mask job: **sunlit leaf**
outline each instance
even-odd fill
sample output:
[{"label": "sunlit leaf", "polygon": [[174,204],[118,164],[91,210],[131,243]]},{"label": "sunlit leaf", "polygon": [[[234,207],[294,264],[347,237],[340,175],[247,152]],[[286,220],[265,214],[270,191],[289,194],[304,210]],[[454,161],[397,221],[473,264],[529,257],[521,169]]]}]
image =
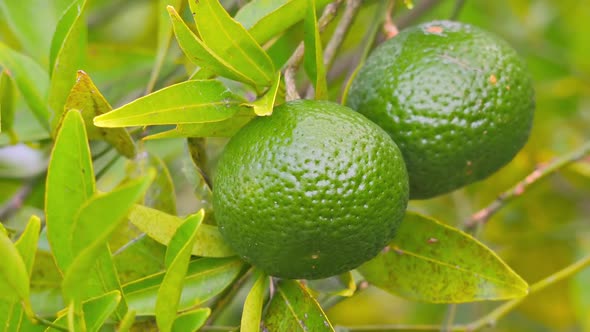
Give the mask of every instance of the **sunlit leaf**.
[{"label": "sunlit leaf", "polygon": [[249,103],[245,103],[244,105],[249,106],[253,108],[255,114],[259,116],[267,116],[271,115],[274,107],[276,103],[280,85],[281,79],[281,75],[279,71],[274,79],[273,84],[264,96],[253,102]]},{"label": "sunlit leaf", "polygon": [[197,331],[205,324],[207,319],[211,313],[211,310],[208,308],[201,308],[189,311],[188,311],[178,315],[173,324],[171,330],[174,332]]},{"label": "sunlit leaf", "polygon": [[80,111],[86,125],[88,139],[101,139],[106,141],[116,148],[121,154],[129,158],[133,158],[136,153],[136,149],[132,139],[125,129],[108,129],[96,127],[93,123],[93,117],[110,112],[112,109],[110,105],[103,96],[87,74],[83,71],[78,71],[76,81],[67,98],[65,105],[65,110],[76,109]]},{"label": "sunlit leaf", "polygon": [[4,232],[0,232],[0,255],[2,258],[2,264],[0,264],[0,300],[4,300],[13,301],[17,299],[26,303],[30,306],[29,301],[30,286],[29,285],[29,273],[21,255],[15,246],[15,245]]},{"label": "sunlit leaf", "polygon": [[188,217],[176,231],[169,244],[167,249],[165,261],[167,269],[157,294],[156,305],[156,318],[157,324],[160,330],[166,332],[171,331],[173,323],[176,317],[185,277],[187,272],[191,254],[191,250],[194,244],[198,227],[202,224],[204,213],[202,209],[200,212]]},{"label": "sunlit leaf", "polygon": [[12,143],[16,143],[16,139],[13,128],[14,119],[15,111],[15,103],[16,99],[14,85],[11,79],[6,70],[2,70],[0,73],[0,133],[3,132],[11,136]]},{"label": "sunlit leaf", "polygon": [[[183,282],[183,288],[178,310],[185,310],[205,302],[220,293],[225,289],[236,279],[243,267],[243,262],[237,258],[202,258],[190,262],[186,276]],[[124,285],[123,290],[129,306],[130,310],[135,310],[138,315],[154,315],[158,290],[164,278],[164,273],[162,272],[128,284]]]},{"label": "sunlit leaf", "polygon": [[[167,245],[175,232],[182,222],[181,218],[153,209],[139,205],[135,205],[129,215],[129,221],[143,232],[158,242]],[[204,224],[197,231],[197,237],[191,254],[198,256],[211,257],[226,257],[236,255],[224,241],[217,227],[212,225]]]},{"label": "sunlit leaf", "polygon": [[92,162],[82,115],[74,110],[67,113],[56,137],[56,141],[53,149],[47,173],[45,204],[46,225],[48,239],[57,264],[63,272],[68,268],[73,258],[72,253],[72,234],[74,227],[74,216],[80,208],[95,192],[95,185]]},{"label": "sunlit leaf", "polygon": [[242,25],[233,19],[225,10],[221,5],[218,0],[201,0],[189,2],[194,17],[199,34],[204,43],[214,52],[236,68],[240,68],[247,76],[253,80],[258,87],[267,87],[271,85],[275,72],[274,64],[268,55]]},{"label": "sunlit leaf", "polygon": [[51,77],[49,89],[48,102],[51,111],[50,116],[50,121],[52,132],[56,130],[64,111],[64,106],[68,95],[76,80],[76,72],[81,69],[85,62],[87,49],[87,29],[85,19],[85,14],[86,0],[80,1],[73,1],[68,9],[60,19],[57,25],[51,45],[50,62],[50,75]]},{"label": "sunlit leaf", "polygon": [[323,49],[317,22],[316,9],[316,0],[307,0],[308,5],[306,10],[306,14],[304,22],[304,40],[305,46],[304,63],[304,67],[315,89],[315,99],[326,99],[328,94],[326,76],[326,71],[323,59]]},{"label": "sunlit leaf", "polygon": [[232,117],[238,110],[243,100],[228,90],[221,82],[214,80],[196,80],[179,83],[160,90],[132,102],[110,112],[99,116],[94,119],[94,124],[100,127],[115,127],[189,123],[198,123],[219,121]]},{"label": "sunlit leaf", "polygon": [[359,270],[369,283],[392,293],[416,300],[439,303],[454,303],[487,300],[509,299],[526,295],[528,291],[528,285],[498,257],[495,253],[472,237],[458,230],[421,215],[408,212],[394,239],[377,257],[361,266]]},{"label": "sunlit leaf", "polygon": [[236,67],[226,59],[218,55],[206,45],[194,34],[178,14],[173,7],[168,6],[168,10],[176,38],[180,47],[191,61],[202,68],[206,68],[206,74],[197,75],[201,78],[208,78],[209,74],[213,73],[236,81],[243,82],[252,86],[256,86],[256,82],[245,73],[241,67]]},{"label": "sunlit leaf", "polygon": [[279,283],[274,296],[268,308],[263,324],[263,330],[268,331],[319,331],[335,331],[325,314],[317,302],[310,294],[300,282],[293,280],[282,280]]},{"label": "sunlit leaf", "polygon": [[339,280],[344,284],[345,288],[341,290],[332,293],[335,295],[347,297],[353,296],[356,291],[357,287],[355,282],[354,277],[351,271],[342,274],[338,276]]},{"label": "sunlit leaf", "polygon": [[142,197],[155,175],[153,171],[146,176],[129,182],[106,194],[97,194],[92,198],[80,209],[75,218],[76,222],[71,234],[75,241],[71,244],[73,252],[77,254],[64,276],[63,285],[63,292],[66,300],[82,300],[87,286],[88,278],[87,273],[95,266],[97,258],[105,251],[108,238],[121,222],[125,221],[125,217],[130,208]]},{"label": "sunlit leaf", "polygon": [[10,75],[14,80],[24,99],[43,128],[49,130],[49,110],[45,100],[49,85],[49,78],[47,72],[32,59],[11,49],[0,41],[0,65],[9,71]]},{"label": "sunlit leaf", "polygon": [[241,320],[240,330],[244,332],[257,332],[260,330],[260,326],[262,314],[264,300],[270,281],[269,277],[260,270],[255,282],[247,296],[243,308]]},{"label": "sunlit leaf", "polygon": [[106,293],[99,297],[91,299],[83,304],[84,317],[88,332],[98,332],[112,313],[114,312],[121,300],[121,292],[116,290]]}]

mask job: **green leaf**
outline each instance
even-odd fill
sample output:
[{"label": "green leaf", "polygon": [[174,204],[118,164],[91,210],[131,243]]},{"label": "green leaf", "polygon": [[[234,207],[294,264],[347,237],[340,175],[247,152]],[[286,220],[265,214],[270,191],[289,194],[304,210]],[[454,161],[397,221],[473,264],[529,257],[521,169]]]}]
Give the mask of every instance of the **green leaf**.
[{"label": "green leaf", "polygon": [[[129,215],[129,221],[147,235],[158,242],[167,245],[178,227],[182,224],[182,220],[178,217],[160,211],[139,205],[135,205]],[[236,255],[224,241],[217,227],[212,225],[204,224],[197,230],[197,239],[192,250],[192,254],[197,256],[212,257],[226,257]]]},{"label": "green leaf", "polygon": [[349,297],[353,295],[356,291],[357,287],[355,282],[354,277],[351,271],[348,271],[338,276],[338,279],[344,284],[345,288],[341,290],[333,292],[334,293],[331,294],[345,297]]},{"label": "green leaf", "polygon": [[76,215],[76,222],[71,234],[73,241],[71,245],[72,251],[77,254],[74,260],[66,271],[62,285],[65,301],[73,300],[78,301],[82,300],[88,285],[88,272],[97,264],[97,258],[107,250],[107,242],[110,236],[120,223],[126,221],[125,217],[131,208],[144,194],[155,175],[153,171],[146,176],[129,182],[106,194],[97,194],[85,203]]},{"label": "green leaf", "polygon": [[164,278],[158,290],[155,309],[157,325],[161,331],[167,332],[171,331],[174,320],[176,316],[185,277],[187,272],[191,254],[191,250],[194,244],[198,228],[202,223],[205,211],[201,210],[196,214],[189,216],[177,230],[171,240],[166,253],[165,263],[167,268]]},{"label": "green leaf", "polygon": [[260,325],[262,314],[263,306],[266,290],[268,289],[270,281],[269,277],[260,270],[255,282],[247,296],[244,305],[241,320],[240,330],[243,332],[258,332],[260,329]]},{"label": "green leaf", "polygon": [[316,11],[316,0],[308,0],[308,5],[304,22],[304,42],[305,46],[304,61],[304,68],[312,83],[315,89],[315,99],[327,99],[328,95],[326,76],[326,70],[323,59],[323,53],[322,44],[317,22]]},{"label": "green leaf", "polygon": [[58,266],[63,272],[67,269],[73,259],[71,237],[74,227],[74,216],[80,208],[95,192],[95,185],[92,162],[84,124],[80,112],[74,110],[67,113],[58,132],[49,163],[46,182],[45,210],[48,240]]},{"label": "green leaf", "polygon": [[81,70],[77,72],[77,79],[69,94],[65,103],[65,110],[76,109],[80,111],[83,117],[89,139],[101,139],[106,141],[116,148],[120,153],[128,158],[135,158],[136,149],[132,139],[126,130],[121,128],[113,129],[108,129],[96,127],[93,123],[93,117],[110,112],[112,108],[86,73]]},{"label": "green leaf", "polygon": [[56,131],[60,120],[64,111],[64,106],[68,95],[75,82],[76,74],[85,63],[85,59],[87,51],[87,30],[84,15],[86,0],[78,1],[77,0],[72,2],[69,8],[60,19],[57,25],[51,46],[50,61],[50,71],[51,77],[49,89],[48,101],[51,111],[50,118],[50,122],[52,133]]},{"label": "green leaf", "polygon": [[206,322],[207,318],[211,315],[211,310],[208,308],[201,308],[193,310],[181,314],[177,316],[173,323],[171,331],[176,332],[194,331],[198,331]]},{"label": "green leaf", "polygon": [[[183,283],[182,293],[178,309],[180,311],[188,309],[205,302],[217,295],[233,283],[243,269],[243,262],[237,258],[202,258],[190,262],[186,276]],[[130,310],[135,310],[138,315],[148,315],[153,316],[155,312],[156,300],[158,291],[164,279],[164,273],[162,272],[128,284],[123,287],[124,293],[128,303]]]},{"label": "green leaf", "polygon": [[246,76],[252,79],[258,88],[262,88],[270,86],[275,73],[274,65],[268,55],[256,41],[241,24],[236,21],[227,13],[218,0],[200,0],[189,2],[191,9],[195,18],[196,26],[202,40],[210,49],[233,66],[242,70]]},{"label": "green leaf", "polygon": [[333,327],[317,302],[310,294],[300,282],[292,280],[283,280],[279,282],[276,293],[271,301],[263,323],[263,330],[268,331],[334,331]]},{"label": "green leaf", "polygon": [[37,245],[39,238],[41,223],[40,219],[36,216],[32,216],[29,220],[25,229],[18,240],[16,241],[15,245],[24,262],[30,279],[32,272],[35,259],[35,255],[37,250]]},{"label": "green leaf", "polygon": [[190,136],[187,140],[187,144],[192,161],[200,177],[202,182],[206,183],[209,190],[211,190],[212,186],[210,178],[208,175],[210,170],[207,167],[207,159],[206,142],[205,138],[190,138]]},{"label": "green leaf", "polygon": [[253,108],[255,114],[259,116],[267,116],[271,115],[274,107],[277,100],[277,96],[279,92],[279,89],[281,81],[281,76],[280,72],[277,72],[276,77],[273,81],[274,83],[266,93],[266,94],[257,100],[251,103],[246,103],[243,105],[248,106]]},{"label": "green leaf", "polygon": [[129,332],[135,321],[136,316],[136,312],[133,310],[129,310],[119,324],[118,328],[118,332]]},{"label": "green leaf", "polygon": [[177,13],[174,8],[169,6],[168,10],[176,38],[180,47],[188,58],[197,65],[202,68],[206,68],[206,73],[199,77],[203,76],[208,77],[210,72],[230,79],[248,84],[252,86],[256,86],[256,82],[245,73],[243,72],[241,67],[235,67],[224,58],[218,55],[200,40],[190,29]]},{"label": "green leaf", "polygon": [[30,292],[29,279],[29,273],[21,255],[16,247],[5,233],[0,232],[0,257],[2,257],[2,264],[0,264],[0,300],[4,300],[13,301],[17,299],[26,303],[30,308],[29,297]]},{"label": "green leaf", "polygon": [[175,215],[176,213],[176,196],[173,181],[167,166],[159,157],[151,153],[144,153],[134,159],[128,168],[128,173],[133,174],[144,174],[149,169],[154,169],[158,175],[152,183],[144,198],[143,204],[150,207],[163,212]]},{"label": "green leaf", "polygon": [[9,134],[11,138],[12,143],[16,143],[16,139],[13,128],[14,119],[15,111],[15,105],[16,97],[15,92],[14,85],[11,79],[6,70],[1,70],[0,73],[0,133],[3,131]]},{"label": "green leaf", "polygon": [[25,101],[41,125],[49,131],[49,110],[45,101],[47,94],[49,83],[49,78],[47,72],[42,68],[33,60],[27,56],[16,52],[0,42],[0,66],[4,67],[8,71],[15,82]]},{"label": "green leaf", "polygon": [[474,301],[507,299],[524,296],[528,293],[528,285],[493,252],[468,234],[421,215],[408,212],[393,241],[375,258],[361,266],[359,270],[369,283],[389,292],[411,299],[436,303],[457,303]]},{"label": "green leaf", "polygon": [[223,120],[231,117],[239,110],[239,106],[243,101],[236,95],[230,92],[221,82],[214,80],[193,80],[170,86],[143,97],[110,112],[99,116],[94,119],[94,125],[101,127],[115,127],[191,123],[213,122]]},{"label": "green leaf", "polygon": [[86,301],[83,305],[84,318],[86,323],[87,329],[90,332],[98,332],[112,313],[114,312],[122,298],[120,291],[114,290],[103,295]]},{"label": "green leaf", "polygon": [[[253,0],[242,6],[235,16],[235,19],[242,24],[259,44],[263,44],[270,40],[303,19],[306,15],[307,3],[308,0]],[[332,0],[317,0],[317,5],[320,9]]]}]

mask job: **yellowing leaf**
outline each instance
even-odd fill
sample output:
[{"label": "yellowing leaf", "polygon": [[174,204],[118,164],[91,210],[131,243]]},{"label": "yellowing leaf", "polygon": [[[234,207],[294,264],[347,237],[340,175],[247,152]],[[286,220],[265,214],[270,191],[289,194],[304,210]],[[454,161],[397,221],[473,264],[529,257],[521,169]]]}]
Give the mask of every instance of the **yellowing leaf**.
[{"label": "yellowing leaf", "polygon": [[281,80],[281,76],[280,72],[278,72],[275,79],[273,84],[263,97],[251,103],[245,103],[244,106],[249,106],[253,108],[255,114],[259,116],[267,116],[271,115],[276,102],[277,97],[279,90]]}]

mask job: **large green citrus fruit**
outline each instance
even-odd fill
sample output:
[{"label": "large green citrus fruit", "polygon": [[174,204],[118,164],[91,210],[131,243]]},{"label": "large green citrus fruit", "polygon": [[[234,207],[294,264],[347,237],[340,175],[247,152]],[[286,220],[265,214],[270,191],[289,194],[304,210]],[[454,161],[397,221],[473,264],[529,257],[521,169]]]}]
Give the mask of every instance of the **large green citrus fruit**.
[{"label": "large green citrus fruit", "polygon": [[405,158],[410,181],[410,197],[414,199],[424,199],[448,192],[487,177],[509,162],[527,141],[533,120],[534,106],[534,91],[525,64],[511,47],[497,36],[470,25],[446,21],[435,21],[401,31],[397,36],[383,43],[371,54],[352,82],[346,105],[363,114],[386,130],[398,145]]},{"label": "large green citrus fruit", "polygon": [[392,238],[404,214],[408,198],[408,179],[402,155],[393,141],[383,130],[360,114],[344,106],[326,101],[299,100],[287,103],[276,108],[270,117],[259,117],[250,122],[231,139],[220,158],[214,179],[213,203],[216,219],[222,234],[233,249],[247,261],[271,275],[286,278],[316,279],[343,273],[374,257]]}]

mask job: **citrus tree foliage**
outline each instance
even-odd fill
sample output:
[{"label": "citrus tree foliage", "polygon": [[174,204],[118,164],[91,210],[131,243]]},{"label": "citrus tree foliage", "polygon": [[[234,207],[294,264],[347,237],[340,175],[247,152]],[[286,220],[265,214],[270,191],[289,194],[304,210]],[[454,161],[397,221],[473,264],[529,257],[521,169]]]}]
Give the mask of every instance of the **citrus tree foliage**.
[{"label": "citrus tree foliage", "polygon": [[[0,258],[0,329],[4,331],[77,331],[128,330],[194,331],[199,329],[257,331],[312,331],[357,330],[412,329],[414,323],[427,330],[441,330],[440,322],[461,331],[478,329],[517,309],[520,314],[500,321],[497,331],[590,330],[590,271],[578,272],[590,262],[588,257],[569,265],[590,252],[590,229],[587,222],[590,173],[588,136],[589,50],[587,7],[579,1],[394,1],[264,0],[242,1],[192,0],[120,1],[60,0],[0,1]],[[525,60],[535,81],[537,112],[529,143],[509,165],[488,179],[428,201],[412,201],[395,238],[377,256],[351,272],[321,280],[278,280],[242,260],[222,238],[212,210],[212,178],[218,157],[228,139],[253,118],[272,115],[273,109],[298,93],[303,97],[343,102],[352,78],[374,47],[410,24],[451,17],[492,31],[512,44]],[[533,189],[533,185],[559,169],[563,172]]]}]

